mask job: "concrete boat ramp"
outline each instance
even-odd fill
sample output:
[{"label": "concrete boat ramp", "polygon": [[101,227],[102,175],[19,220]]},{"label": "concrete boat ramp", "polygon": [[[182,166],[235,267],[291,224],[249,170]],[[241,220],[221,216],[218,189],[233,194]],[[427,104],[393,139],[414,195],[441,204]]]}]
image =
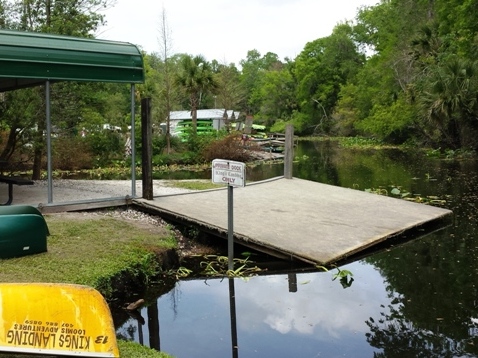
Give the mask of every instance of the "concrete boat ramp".
[{"label": "concrete boat ramp", "polygon": [[[411,231],[432,226],[436,228],[448,226],[452,219],[452,211],[436,207],[369,193],[357,190],[338,187],[295,178],[287,179],[280,177],[233,189],[234,235],[235,241],[242,244],[278,257],[294,259],[316,264],[326,265],[338,262],[392,238]],[[228,218],[228,192],[225,188],[175,195],[154,197],[154,200],[134,199],[135,204],[148,211],[157,213],[169,219],[199,226],[200,228],[227,238]]]}]

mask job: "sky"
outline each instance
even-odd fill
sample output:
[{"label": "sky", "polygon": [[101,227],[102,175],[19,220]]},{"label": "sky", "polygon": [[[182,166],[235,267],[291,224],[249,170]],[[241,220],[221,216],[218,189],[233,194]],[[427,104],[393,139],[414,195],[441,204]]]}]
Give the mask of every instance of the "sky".
[{"label": "sky", "polygon": [[128,42],[136,45],[148,53],[160,52],[160,32],[162,11],[165,10],[166,22],[171,34],[169,43],[171,54],[186,53],[193,55],[202,55],[209,61],[215,60],[223,64],[234,63],[239,66],[240,60],[246,59],[248,50],[257,49],[261,55],[271,52],[277,54],[280,60],[287,58],[293,59],[302,51],[306,43],[330,35],[334,27],[339,23],[354,19],[359,7],[376,5],[381,0],[162,0],[116,0],[116,4],[102,13],[106,16],[107,25],[98,30],[96,37],[102,39]]}]

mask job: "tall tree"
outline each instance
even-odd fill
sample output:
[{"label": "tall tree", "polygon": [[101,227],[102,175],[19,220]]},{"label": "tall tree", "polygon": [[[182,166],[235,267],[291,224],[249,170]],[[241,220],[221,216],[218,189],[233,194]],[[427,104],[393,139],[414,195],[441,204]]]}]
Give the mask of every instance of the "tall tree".
[{"label": "tall tree", "polygon": [[[420,128],[417,118],[416,95],[421,91],[417,85],[421,77],[426,76],[429,64],[434,61],[433,54],[440,46],[433,35],[433,1],[425,0],[410,1],[406,0],[393,0],[391,1],[382,1],[378,6],[361,8],[357,16],[357,24],[354,28],[354,38],[362,44],[362,48],[368,49],[368,57],[366,65],[361,69],[354,84],[356,88],[353,100],[357,106],[356,111],[348,112],[355,114],[354,127],[362,134],[372,135],[383,140],[395,142],[404,142],[410,135],[418,136]],[[346,92],[342,92],[343,103],[351,103]],[[427,53],[428,58],[422,57],[422,53]]]},{"label": "tall tree", "polygon": [[[85,37],[92,37],[97,28],[103,23],[103,16],[99,11],[111,5],[111,0],[78,0],[74,1],[54,0],[31,0],[13,1],[5,0],[0,3],[0,24],[11,29],[40,32]],[[33,179],[39,179],[41,175],[41,161],[44,152],[42,143],[44,139],[42,133],[45,126],[44,104],[40,105],[43,101],[34,101],[33,97],[38,96],[44,97],[44,92],[41,88],[28,93],[32,98],[31,103],[37,103],[40,107],[35,111],[38,115],[34,117],[37,121],[36,126],[39,134],[33,147],[35,151],[33,169]],[[61,110],[64,114],[67,109],[73,115],[76,121],[80,120],[78,113],[81,112],[80,101],[73,101],[66,107],[60,104],[62,96],[54,96],[56,91],[52,90],[52,101],[57,101],[59,105],[52,109],[52,117]],[[17,99],[11,97],[6,105],[13,109],[13,103],[20,99],[23,94]],[[61,93],[65,94],[64,89],[71,85],[61,85]],[[73,117],[69,117],[70,123],[67,127],[71,127]],[[13,131],[17,129],[12,125],[8,130]],[[66,91],[75,97],[73,93],[74,89]],[[73,110],[71,103],[78,107]]]},{"label": "tall tree", "polygon": [[283,65],[275,53],[269,52],[265,55],[261,56],[260,52],[255,49],[248,51],[246,60],[241,60],[240,64],[242,68],[241,82],[246,91],[247,95],[244,105],[247,115],[254,115],[260,112],[261,105],[261,98],[260,89],[262,85],[262,82],[267,71],[279,68]]},{"label": "tall tree", "polygon": [[216,91],[217,85],[210,64],[204,57],[200,55],[196,56],[184,55],[181,60],[179,73],[177,75],[176,80],[183,90],[186,95],[188,96],[192,119],[192,132],[194,136],[197,132],[197,110],[201,103],[202,98],[206,93]]},{"label": "tall tree", "polygon": [[170,113],[172,109],[173,92],[171,63],[170,59],[172,47],[172,35],[171,30],[168,25],[166,11],[164,5],[160,16],[159,29],[159,40],[160,54],[163,64],[162,71],[163,73],[162,82],[165,112],[166,116],[166,131],[167,153],[169,154],[171,149],[170,118]]},{"label": "tall tree", "polygon": [[352,37],[353,31],[350,24],[341,24],[334,28],[332,35],[307,43],[304,49],[296,59],[295,68],[295,74],[298,83],[297,98],[301,112],[309,117],[308,127],[304,129],[308,132],[328,132],[331,126],[330,117],[337,103],[341,86],[354,78],[365,61],[364,55],[359,52],[357,46]]},{"label": "tall tree", "polygon": [[277,120],[281,119],[286,120],[290,119],[294,111],[298,109],[295,95],[297,84],[293,72],[293,63],[281,64],[277,63],[272,68],[264,74],[259,91],[261,100],[259,116],[263,119],[267,119],[267,125],[273,125]]},{"label": "tall tree", "polygon": [[104,23],[104,16],[100,11],[111,6],[115,2],[112,0],[77,0],[73,1],[55,0],[26,0],[20,1],[9,1],[12,5],[10,18],[12,19],[11,23],[13,28],[22,30],[43,32],[82,37],[93,37],[94,32]]},{"label": "tall tree", "polygon": [[25,146],[36,145],[33,141],[32,134],[34,134],[35,119],[42,116],[43,112],[41,109],[41,100],[36,89],[23,89],[13,92],[7,92],[2,97],[0,108],[0,129],[8,129],[8,134],[6,143],[0,153],[0,160],[7,161],[10,159],[16,150]]},{"label": "tall tree", "polygon": [[478,51],[478,43],[476,34],[478,33],[478,25],[476,18],[478,4],[476,0],[433,0],[433,6],[435,17],[440,25],[439,30],[440,36],[445,43],[449,46],[451,51],[460,56],[470,59],[476,58]]},{"label": "tall tree", "polygon": [[223,108],[226,110],[230,109],[235,110],[238,105],[243,102],[246,96],[246,92],[239,78],[240,75],[238,70],[234,64],[224,65],[218,65],[218,71],[215,75],[217,86],[217,104],[219,104],[219,108]]},{"label": "tall tree", "polygon": [[454,149],[465,147],[473,149],[478,148],[478,142],[476,138],[478,131],[478,63],[458,58],[454,56],[438,67],[436,71],[431,75],[422,95],[419,98],[424,117],[433,125],[431,128],[437,129],[441,134],[445,146]]}]

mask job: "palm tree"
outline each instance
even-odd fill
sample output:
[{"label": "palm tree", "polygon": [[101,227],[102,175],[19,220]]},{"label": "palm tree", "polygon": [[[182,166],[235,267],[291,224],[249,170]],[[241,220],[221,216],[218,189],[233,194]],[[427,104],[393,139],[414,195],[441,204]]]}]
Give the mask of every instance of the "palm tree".
[{"label": "palm tree", "polygon": [[194,57],[188,55],[184,55],[180,62],[180,70],[177,76],[177,82],[189,97],[192,120],[192,133],[194,136],[197,132],[197,110],[200,105],[202,97],[208,92],[214,91],[216,89],[217,85],[214,79],[212,68],[209,62],[206,61],[204,57],[199,55]]},{"label": "palm tree", "polygon": [[453,148],[458,148],[464,145],[470,135],[469,130],[477,130],[478,106],[477,96],[478,90],[478,63],[454,57],[449,59],[434,72],[426,86],[420,99],[421,106],[426,118],[436,125],[445,138],[447,144]]}]

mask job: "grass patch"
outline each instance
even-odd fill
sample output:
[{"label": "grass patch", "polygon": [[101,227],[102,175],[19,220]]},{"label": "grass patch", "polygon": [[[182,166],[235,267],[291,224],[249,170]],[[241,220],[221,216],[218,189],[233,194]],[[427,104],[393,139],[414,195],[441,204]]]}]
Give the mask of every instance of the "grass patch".
[{"label": "grass patch", "polygon": [[118,346],[120,353],[120,357],[135,358],[167,358],[171,357],[170,355],[147,348],[146,347],[130,341],[118,340]]},{"label": "grass patch", "polygon": [[[118,342],[118,348],[121,358],[169,358],[173,357],[168,354],[151,349],[134,342],[126,341],[120,339],[116,342]],[[4,353],[0,353],[0,357],[11,358],[32,358],[32,354],[22,354]],[[42,355],[42,357],[47,358],[54,358],[59,356],[53,355]]]},{"label": "grass patch", "polygon": [[[158,273],[159,265],[156,253],[176,246],[176,241],[169,229],[141,222],[127,221],[112,217],[91,213],[64,214],[44,215],[51,234],[48,238],[48,253],[1,260],[0,282],[43,282],[84,284],[95,288],[107,298],[112,293],[111,280],[118,276],[125,273],[131,276],[140,276],[146,279]],[[168,358],[172,356],[148,348],[134,342],[117,340],[121,358]],[[0,353],[0,357],[19,358],[31,357],[31,355],[4,353]]]},{"label": "grass patch", "polygon": [[357,137],[339,137],[317,136],[311,137],[300,137],[299,140],[304,141],[328,141],[337,142],[340,146],[345,148],[362,149],[398,149],[406,147],[403,145],[394,145],[383,142],[375,138],[368,138],[356,136]]},{"label": "grass patch", "polygon": [[[120,357],[125,358],[170,358],[173,357],[165,353],[154,350],[133,342],[121,340],[117,340]],[[0,357],[11,358],[32,358],[32,355],[22,354],[0,353]],[[54,355],[41,355],[41,357],[46,358],[54,358],[58,356]]]},{"label": "grass patch", "polygon": [[91,214],[86,218],[75,216],[75,221],[67,214],[44,215],[51,234],[47,239],[48,249],[47,253],[4,260],[0,260],[2,269],[0,273],[0,282],[50,282],[73,283],[86,285],[96,288],[108,299],[112,288],[108,286],[109,280],[120,273],[136,276],[140,274],[145,277],[150,277],[157,273],[159,264],[155,253],[166,249],[175,247],[176,242],[172,234],[166,228],[156,227],[152,231],[147,225],[126,221],[111,217]]},{"label": "grass patch", "polygon": [[223,188],[226,186],[224,185],[211,183],[213,182],[209,180],[182,180],[180,181],[172,181],[170,182],[171,186],[178,188],[186,189],[191,190],[203,190],[214,189]]}]

